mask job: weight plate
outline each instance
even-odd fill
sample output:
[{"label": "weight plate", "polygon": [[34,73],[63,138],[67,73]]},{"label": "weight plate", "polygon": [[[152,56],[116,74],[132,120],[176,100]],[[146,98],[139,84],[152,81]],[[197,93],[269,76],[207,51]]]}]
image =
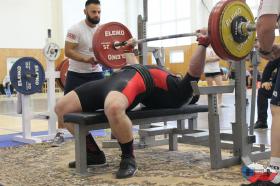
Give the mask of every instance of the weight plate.
[{"label": "weight plate", "polygon": [[35,59],[31,57],[24,57],[19,59],[14,63],[9,72],[10,76],[11,83],[16,90],[21,93],[27,95],[33,94],[37,92],[41,92],[42,91],[42,87],[45,80],[45,74],[44,69],[40,62]]},{"label": "weight plate", "polygon": [[99,26],[94,34],[92,44],[93,51],[98,61],[104,65],[111,68],[120,68],[126,65],[126,60],[124,55],[124,51],[129,50],[133,50],[133,46],[123,46],[115,48],[114,45],[115,42],[121,42],[129,40],[132,36],[130,32],[127,27],[120,23],[116,22],[112,22]]},{"label": "weight plate", "polygon": [[60,50],[59,46],[55,43],[48,43],[44,48],[44,55],[48,60],[53,61],[57,60],[59,58],[60,54]]}]

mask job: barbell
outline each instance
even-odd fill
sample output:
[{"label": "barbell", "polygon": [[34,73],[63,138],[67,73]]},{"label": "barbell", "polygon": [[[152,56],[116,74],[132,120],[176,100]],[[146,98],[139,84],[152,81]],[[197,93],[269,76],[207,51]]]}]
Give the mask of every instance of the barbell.
[{"label": "barbell", "polygon": [[[210,14],[208,22],[208,32],[211,42],[211,44],[215,52],[221,59],[238,61],[244,59],[249,54],[253,47],[256,37],[256,29],[254,17],[250,9],[247,4],[240,0],[221,0],[215,5]],[[117,22],[109,22],[98,27],[93,37],[92,44],[93,51],[98,61],[107,67],[116,68],[120,68],[126,64],[124,53],[126,51],[132,50],[132,46],[127,45],[127,42],[132,36],[128,28],[122,24]],[[170,35],[158,37],[139,39],[134,42],[139,43],[175,38],[196,36],[198,34],[194,32],[195,33],[187,33]]]}]

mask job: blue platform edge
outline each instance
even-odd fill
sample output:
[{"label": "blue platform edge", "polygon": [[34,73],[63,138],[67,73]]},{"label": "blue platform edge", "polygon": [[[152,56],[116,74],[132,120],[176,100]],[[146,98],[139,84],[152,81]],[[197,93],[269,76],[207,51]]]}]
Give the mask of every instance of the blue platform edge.
[{"label": "blue platform edge", "polygon": [[[11,140],[16,136],[19,135],[21,135],[21,133],[14,133],[12,134],[0,135],[0,148],[10,147],[14,147],[18,146],[27,145],[26,143],[19,142]],[[98,130],[90,131],[93,137],[103,137],[111,134],[110,130],[108,129],[102,129]],[[32,132],[31,136],[37,137],[35,136],[47,135],[47,131],[40,131],[38,132]],[[133,132],[137,132],[138,130],[138,128],[133,128]],[[68,137],[70,138],[66,138],[66,140],[69,139],[73,139],[73,137]]]}]

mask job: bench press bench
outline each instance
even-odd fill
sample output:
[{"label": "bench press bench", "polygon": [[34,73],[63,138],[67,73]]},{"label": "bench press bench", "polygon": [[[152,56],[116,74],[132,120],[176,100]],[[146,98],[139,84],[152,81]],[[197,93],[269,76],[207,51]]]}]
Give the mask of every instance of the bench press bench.
[{"label": "bench press bench", "polygon": [[[107,119],[103,111],[97,111],[92,113],[69,113],[64,116],[64,122],[74,124],[75,132],[75,149],[76,171],[80,175],[87,174],[86,149],[86,136],[90,130],[106,129],[110,127],[108,123]],[[187,119],[192,119],[197,118],[197,113],[202,112],[208,112],[208,105],[184,105],[180,108],[168,109],[145,109],[127,112],[127,114],[132,121],[133,125],[141,125],[151,123],[171,121],[175,120],[180,121]],[[175,128],[168,128],[168,132],[164,132],[165,134],[169,133],[169,150],[177,150],[177,134],[182,134],[182,131],[178,130],[174,127]],[[190,114],[193,117],[189,117]]]}]

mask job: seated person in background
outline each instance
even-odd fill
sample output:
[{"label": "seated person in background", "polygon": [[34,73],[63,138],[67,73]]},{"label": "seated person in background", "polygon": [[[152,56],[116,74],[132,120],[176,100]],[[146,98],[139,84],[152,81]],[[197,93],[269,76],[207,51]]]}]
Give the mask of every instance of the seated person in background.
[{"label": "seated person in background", "polygon": [[[205,65],[204,72],[205,76],[208,86],[212,86],[215,84],[213,83],[214,81],[217,86],[221,86],[223,85],[222,80],[222,74],[221,72],[219,63],[220,59],[215,53],[211,46],[207,50]],[[222,102],[222,94],[218,94],[218,104],[221,108],[222,107],[224,106]]]},{"label": "seated person in background", "polygon": [[[198,46],[191,59],[188,72],[182,79],[174,75],[161,67],[155,66],[146,66],[138,64],[124,67],[118,71],[113,73],[110,77],[100,80],[90,82],[83,85],[70,92],[58,100],[55,110],[59,121],[63,122],[63,116],[68,113],[79,112],[93,112],[99,109],[103,109],[108,120],[113,134],[118,141],[122,152],[120,166],[116,174],[117,179],[131,177],[136,173],[137,169],[133,147],[133,143],[132,122],[125,112],[131,109],[140,103],[150,108],[177,108],[191,101],[193,93],[191,85],[191,81],[198,81],[203,72],[205,60],[206,51],[209,41],[206,28],[198,32],[197,41],[198,39]],[[93,154],[98,154],[102,152],[90,134],[86,136],[87,162],[88,165],[94,164]],[[133,53],[125,53],[127,62],[137,61]],[[73,125],[66,125],[68,130],[74,135]],[[75,163],[71,163],[71,167],[75,167]],[[127,42],[132,45],[134,42]]]},{"label": "seated person in background", "polygon": [[3,85],[4,91],[6,95],[6,96],[10,97],[11,95],[11,84],[10,77],[8,74],[4,77],[3,81]]},{"label": "seated person in background", "polygon": [[268,128],[267,121],[268,116],[267,113],[268,105],[268,101],[272,96],[273,91],[276,80],[276,77],[279,69],[280,63],[280,58],[273,61],[268,62],[264,69],[261,82],[261,86],[258,91],[257,100],[257,104],[258,118],[256,122],[254,127],[255,129],[259,129]]}]

